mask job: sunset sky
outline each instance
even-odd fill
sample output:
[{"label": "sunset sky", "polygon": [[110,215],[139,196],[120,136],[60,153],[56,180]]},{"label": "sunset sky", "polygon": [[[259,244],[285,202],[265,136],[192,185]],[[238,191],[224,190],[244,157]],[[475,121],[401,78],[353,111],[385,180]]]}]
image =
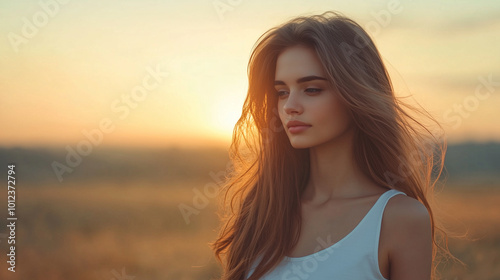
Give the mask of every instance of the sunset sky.
[{"label": "sunset sky", "polygon": [[[247,65],[251,50],[258,37],[267,30],[295,16],[321,13],[327,10],[336,10],[356,20],[372,35],[388,68],[399,95],[410,95],[443,123],[449,142],[470,140],[481,141],[500,141],[500,50],[500,1],[432,0],[418,1],[252,1],[248,0],[194,1],[129,0],[123,1],[69,0],[13,1],[0,1],[0,146],[74,146],[99,129],[108,129],[98,145],[113,146],[141,146],[198,145],[220,142],[226,145],[231,139],[232,129],[240,114],[247,88]],[[133,93],[141,92],[142,100],[129,100]]]}]

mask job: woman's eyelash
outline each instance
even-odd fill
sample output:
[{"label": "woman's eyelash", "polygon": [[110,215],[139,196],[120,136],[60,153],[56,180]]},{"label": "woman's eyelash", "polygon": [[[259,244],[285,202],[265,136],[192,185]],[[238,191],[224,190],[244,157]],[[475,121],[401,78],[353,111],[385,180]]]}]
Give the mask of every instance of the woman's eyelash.
[{"label": "woman's eyelash", "polygon": [[[307,88],[305,91],[307,92],[318,93],[322,91],[322,89],[318,88]],[[276,91],[276,94],[279,96],[283,95],[281,94],[288,92],[286,91]]]},{"label": "woman's eyelash", "polygon": [[[315,88],[309,88],[307,89],[306,90],[306,91],[313,92],[319,92],[323,89]],[[308,91],[311,90],[313,91]]]}]

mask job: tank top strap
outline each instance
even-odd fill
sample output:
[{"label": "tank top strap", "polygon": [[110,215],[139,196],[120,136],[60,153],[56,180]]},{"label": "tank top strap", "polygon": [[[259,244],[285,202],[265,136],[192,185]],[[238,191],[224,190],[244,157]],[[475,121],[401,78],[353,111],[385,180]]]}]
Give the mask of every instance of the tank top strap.
[{"label": "tank top strap", "polygon": [[394,196],[399,194],[406,195],[404,192],[398,190],[392,189],[390,190],[385,192],[376,203],[379,204],[374,206],[374,213],[370,213],[373,215],[370,220],[372,224],[373,225],[369,225],[373,228],[373,232],[375,233],[377,252],[378,250],[378,246],[381,228],[383,215],[386,206],[390,198],[394,197]]},{"label": "tank top strap", "polygon": [[380,234],[381,223],[384,211],[389,199],[398,194],[406,195],[405,193],[394,189],[390,189],[379,196],[377,200],[359,224],[357,228],[353,232],[357,235],[361,235],[365,236],[360,240],[368,240],[365,235],[370,235],[376,237],[375,234]]},{"label": "tank top strap", "polygon": [[369,259],[370,269],[375,274],[379,275],[378,258],[379,243],[382,220],[384,211],[389,199],[399,194],[407,195],[405,193],[394,189],[391,189],[382,194],[367,214],[351,238],[346,245],[353,247],[359,256],[364,255]]},{"label": "tank top strap", "polygon": [[373,210],[371,212],[372,218],[377,218],[375,219],[369,219],[373,221],[378,225],[376,226],[380,226],[380,223],[382,219],[383,213],[388,202],[390,198],[391,198],[396,195],[400,194],[407,195],[403,192],[398,190],[392,189],[390,189],[381,195],[377,201],[373,206]]},{"label": "tank top strap", "polygon": [[373,216],[369,219],[374,227],[375,233],[380,234],[381,225],[384,211],[389,199],[399,194],[406,195],[404,192],[398,190],[392,189],[391,189],[382,194],[381,196],[373,207],[374,208],[371,214]]}]

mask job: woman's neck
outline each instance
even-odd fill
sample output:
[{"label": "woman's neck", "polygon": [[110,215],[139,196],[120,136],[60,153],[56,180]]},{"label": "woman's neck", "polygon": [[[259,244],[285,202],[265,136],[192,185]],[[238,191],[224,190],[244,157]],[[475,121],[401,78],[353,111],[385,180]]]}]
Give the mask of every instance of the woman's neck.
[{"label": "woman's neck", "polygon": [[353,132],[351,129],[339,137],[327,143],[310,148],[310,177],[302,198],[303,202],[309,204],[320,205],[332,199],[339,198],[343,198],[356,197],[373,194],[375,192],[379,191],[373,182],[363,174],[356,164],[354,159],[353,150]]}]

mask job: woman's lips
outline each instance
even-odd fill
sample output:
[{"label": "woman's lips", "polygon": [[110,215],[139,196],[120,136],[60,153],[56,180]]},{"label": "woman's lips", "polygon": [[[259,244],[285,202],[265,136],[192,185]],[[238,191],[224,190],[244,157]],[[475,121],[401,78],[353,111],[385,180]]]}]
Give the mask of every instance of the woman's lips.
[{"label": "woman's lips", "polygon": [[306,130],[310,127],[312,126],[309,125],[301,125],[297,126],[292,126],[288,128],[290,129],[288,129],[290,133],[298,133],[302,132]]}]

